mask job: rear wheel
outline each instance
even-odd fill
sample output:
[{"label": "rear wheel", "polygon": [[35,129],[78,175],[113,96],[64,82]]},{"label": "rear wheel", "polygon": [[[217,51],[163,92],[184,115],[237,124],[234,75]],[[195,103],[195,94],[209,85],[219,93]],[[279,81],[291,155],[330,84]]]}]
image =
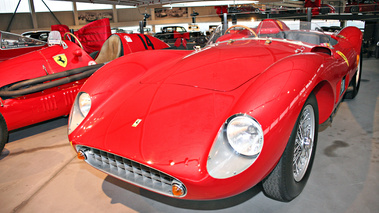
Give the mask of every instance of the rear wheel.
[{"label": "rear wheel", "polygon": [[357,70],[353,78],[349,84],[349,86],[345,94],[344,98],[349,99],[354,99],[355,97],[358,93],[360,85],[362,70],[362,57],[360,57],[360,60],[358,65]]},{"label": "rear wheel", "polygon": [[305,186],[310,174],[315,154],[318,132],[318,110],[316,98],[313,93],[308,97],[298,117],[295,125],[292,131],[290,138],[279,162],[271,173],[263,181],[263,188],[266,195],[276,200],[287,202],[290,201],[299,195]]},{"label": "rear wheel", "polygon": [[0,113],[0,154],[3,149],[8,139],[8,132],[7,128],[6,123],[2,115]]}]

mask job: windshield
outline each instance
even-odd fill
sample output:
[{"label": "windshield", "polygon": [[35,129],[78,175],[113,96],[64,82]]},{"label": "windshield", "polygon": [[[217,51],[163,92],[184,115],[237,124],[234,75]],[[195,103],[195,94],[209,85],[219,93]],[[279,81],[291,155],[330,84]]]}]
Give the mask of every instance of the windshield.
[{"label": "windshield", "polygon": [[29,38],[19,35],[6,32],[0,31],[0,48],[3,49],[7,49],[22,48],[29,47],[42,46],[46,44],[44,41],[37,40],[35,39]]},{"label": "windshield", "polygon": [[266,19],[255,25],[255,27],[253,23],[252,26],[239,25],[235,25],[228,28],[224,30],[222,25],[218,26],[211,36],[208,42],[208,45],[213,44],[218,42],[227,41],[231,39],[254,38],[268,38],[283,39],[291,41],[298,41],[312,45],[322,45],[327,44],[331,46],[337,42],[328,34],[324,33],[321,27],[314,23],[308,22],[300,22],[298,26],[294,29],[290,29],[285,23],[279,20],[270,19]]}]

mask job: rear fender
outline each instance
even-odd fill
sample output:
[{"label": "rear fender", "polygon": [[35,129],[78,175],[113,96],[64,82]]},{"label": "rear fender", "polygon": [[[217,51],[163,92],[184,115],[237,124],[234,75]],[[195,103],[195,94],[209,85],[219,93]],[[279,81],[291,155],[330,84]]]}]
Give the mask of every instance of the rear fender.
[{"label": "rear fender", "polygon": [[337,38],[344,39],[353,45],[354,50],[359,54],[361,50],[361,46],[363,37],[362,32],[356,27],[349,26],[351,27],[347,27],[341,30],[337,36]]}]

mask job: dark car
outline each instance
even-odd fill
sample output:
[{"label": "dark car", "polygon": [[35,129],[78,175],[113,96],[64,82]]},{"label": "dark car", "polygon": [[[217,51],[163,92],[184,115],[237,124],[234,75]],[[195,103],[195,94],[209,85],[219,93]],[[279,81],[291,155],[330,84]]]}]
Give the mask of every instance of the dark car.
[{"label": "dark car", "polygon": [[354,13],[365,12],[379,12],[379,2],[372,0],[348,0],[346,4],[345,11],[346,12]]},{"label": "dark car", "polygon": [[188,32],[187,31],[184,27],[180,26],[166,26],[168,27],[163,27],[161,28],[161,32],[156,33],[154,36],[159,39],[162,40],[167,43],[171,46],[175,46],[179,48],[183,47],[187,49],[193,49],[194,46],[201,46],[201,47],[205,46],[207,41],[205,36],[202,32],[198,31],[194,31]]}]

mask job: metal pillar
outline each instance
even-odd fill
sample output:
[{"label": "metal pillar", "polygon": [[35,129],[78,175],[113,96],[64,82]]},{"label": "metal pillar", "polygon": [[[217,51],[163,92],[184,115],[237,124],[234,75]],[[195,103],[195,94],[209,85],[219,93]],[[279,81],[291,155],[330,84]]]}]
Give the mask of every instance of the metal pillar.
[{"label": "metal pillar", "polygon": [[308,7],[307,10],[307,21],[310,22],[312,21],[312,8]]},{"label": "metal pillar", "polygon": [[74,22],[75,26],[78,26],[79,24],[79,18],[77,8],[76,2],[72,2],[73,8]]},{"label": "metal pillar", "polygon": [[225,32],[227,28],[228,30],[228,26],[227,13],[223,13],[223,30],[222,31],[224,35]]},{"label": "metal pillar", "polygon": [[143,35],[144,31],[144,21],[139,21],[139,27],[140,33],[142,33]]},{"label": "metal pillar", "polygon": [[34,0],[29,0],[29,6],[31,14],[33,27],[34,29],[38,29],[38,24],[36,16],[34,4]]},{"label": "metal pillar", "polygon": [[118,23],[118,15],[116,5],[114,5],[112,6],[113,16],[113,21],[114,23]]}]

